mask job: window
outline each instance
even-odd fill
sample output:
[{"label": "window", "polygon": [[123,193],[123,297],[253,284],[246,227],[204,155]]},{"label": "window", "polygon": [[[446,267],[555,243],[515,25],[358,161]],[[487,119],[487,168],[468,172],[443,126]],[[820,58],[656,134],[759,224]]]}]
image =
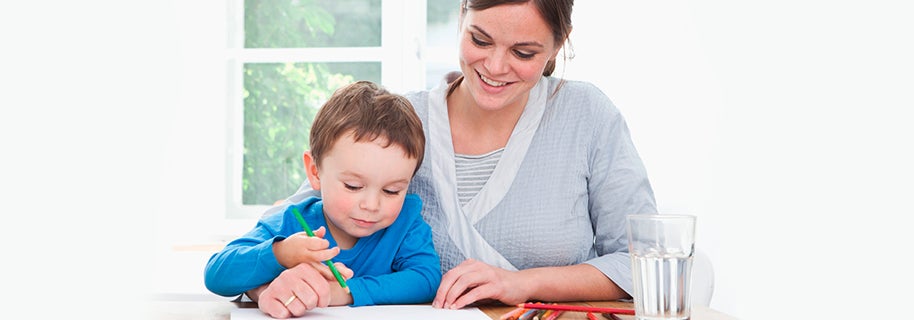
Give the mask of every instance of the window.
[{"label": "window", "polygon": [[458,1],[428,0],[427,4],[419,1],[399,0],[275,0],[234,0],[229,9],[230,26],[229,45],[227,51],[230,79],[227,167],[227,219],[250,219],[259,217],[271,204],[292,194],[305,178],[301,156],[307,148],[311,122],[318,109],[337,88],[357,80],[368,80],[380,83],[393,92],[401,93],[430,87],[438,82],[445,73],[456,69],[456,24],[458,9]]}]

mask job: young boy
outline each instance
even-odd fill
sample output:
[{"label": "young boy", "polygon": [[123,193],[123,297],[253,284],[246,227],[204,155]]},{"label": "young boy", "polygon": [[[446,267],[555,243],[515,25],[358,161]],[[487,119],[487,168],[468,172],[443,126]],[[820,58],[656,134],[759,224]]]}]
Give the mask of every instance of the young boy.
[{"label": "young boy", "polygon": [[[205,284],[210,291],[223,296],[236,296],[246,292],[266,314],[278,318],[303,315],[307,310],[324,306],[427,303],[433,299],[441,279],[439,258],[433,247],[431,230],[420,214],[422,203],[418,196],[406,192],[412,177],[418,169],[424,156],[425,138],[420,120],[407,100],[367,81],[360,81],[337,90],[317,113],[310,134],[311,150],[304,153],[303,160],[309,182],[321,195],[290,204],[281,212],[264,216],[253,229],[211,257],[205,269]],[[323,262],[332,258],[351,294],[345,290]],[[315,237],[308,237],[295,214],[296,209],[314,231]]]}]

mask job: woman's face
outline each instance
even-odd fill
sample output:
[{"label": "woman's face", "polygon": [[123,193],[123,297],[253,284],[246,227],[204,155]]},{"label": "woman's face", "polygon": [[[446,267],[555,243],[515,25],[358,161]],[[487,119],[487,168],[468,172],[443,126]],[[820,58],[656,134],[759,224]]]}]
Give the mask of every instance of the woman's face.
[{"label": "woman's face", "polygon": [[478,107],[491,111],[503,109],[510,106],[521,108],[525,105],[530,90],[539,80],[547,62],[555,57],[559,49],[553,38],[552,31],[540,15],[532,2],[527,2],[522,4],[501,5],[480,11],[468,10],[462,20],[460,35],[460,66],[465,78],[461,85],[472,97]]}]

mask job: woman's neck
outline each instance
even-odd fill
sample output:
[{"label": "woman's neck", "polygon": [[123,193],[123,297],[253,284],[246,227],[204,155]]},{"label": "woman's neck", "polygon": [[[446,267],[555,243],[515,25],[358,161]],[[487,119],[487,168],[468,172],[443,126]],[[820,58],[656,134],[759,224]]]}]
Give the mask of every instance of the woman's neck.
[{"label": "woman's neck", "polygon": [[451,129],[451,134],[455,153],[473,155],[484,154],[505,147],[525,107],[525,100],[515,105],[511,105],[497,110],[486,110],[478,107],[464,88],[458,87],[447,99],[448,116]]}]

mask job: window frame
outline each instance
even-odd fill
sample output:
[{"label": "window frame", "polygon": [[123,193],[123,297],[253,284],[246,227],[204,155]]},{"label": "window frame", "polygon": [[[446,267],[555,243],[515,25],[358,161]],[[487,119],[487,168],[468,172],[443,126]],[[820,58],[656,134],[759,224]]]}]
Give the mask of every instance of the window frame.
[{"label": "window frame", "polygon": [[426,1],[381,0],[381,47],[288,48],[244,48],[244,0],[230,0],[228,6],[228,35],[225,56],[228,79],[227,88],[226,169],[225,212],[222,216],[224,226],[222,230],[231,234],[244,233],[271,205],[243,205],[242,200],[242,177],[244,137],[243,67],[245,63],[274,63],[379,62],[381,66],[381,84],[389,90],[398,93],[424,89],[426,76],[424,55],[426,34]]}]

